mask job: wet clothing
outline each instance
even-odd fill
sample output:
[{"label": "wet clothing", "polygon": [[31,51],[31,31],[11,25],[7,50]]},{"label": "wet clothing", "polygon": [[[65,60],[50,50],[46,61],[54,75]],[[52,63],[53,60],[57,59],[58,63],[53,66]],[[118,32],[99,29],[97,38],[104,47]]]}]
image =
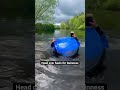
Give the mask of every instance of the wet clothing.
[{"label": "wet clothing", "polygon": [[54,47],[54,42],[52,42],[51,45],[51,47]]},{"label": "wet clothing", "polygon": [[107,48],[109,47],[108,42],[108,41],[105,34],[104,33],[100,28],[98,25],[95,29],[100,36],[102,41],[103,41],[104,47]]},{"label": "wet clothing", "polygon": [[78,41],[78,40],[75,36],[74,38]]},{"label": "wet clothing", "polygon": [[98,25],[95,29],[100,36],[102,36],[104,33],[100,28]]}]

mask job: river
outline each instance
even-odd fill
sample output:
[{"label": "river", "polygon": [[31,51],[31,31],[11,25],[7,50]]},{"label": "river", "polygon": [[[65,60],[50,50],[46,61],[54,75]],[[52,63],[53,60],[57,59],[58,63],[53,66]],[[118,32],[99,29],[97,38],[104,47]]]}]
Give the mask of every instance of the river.
[{"label": "river", "polygon": [[13,83],[26,83],[26,82],[30,83],[34,83],[34,55],[33,48],[34,50],[33,44],[33,40],[32,42],[33,37],[29,36],[17,36],[13,35],[11,36],[0,36],[0,63],[1,61],[0,66],[0,90],[13,90]]},{"label": "river", "polygon": [[69,59],[69,58],[62,57],[56,58],[58,57],[53,56],[50,46],[51,42],[53,37],[57,38],[60,37],[68,36],[70,34],[70,30],[54,30],[56,31],[52,34],[42,34],[40,35],[36,34],[35,49],[35,79],[37,90],[85,90],[85,49],[85,44],[83,39],[79,39],[79,40],[81,43],[81,45],[79,51],[79,56],[73,59],[70,59],[74,61],[76,60],[80,62],[80,64],[78,65],[41,65],[40,62],[41,60],[54,61],[65,60],[69,60]]}]

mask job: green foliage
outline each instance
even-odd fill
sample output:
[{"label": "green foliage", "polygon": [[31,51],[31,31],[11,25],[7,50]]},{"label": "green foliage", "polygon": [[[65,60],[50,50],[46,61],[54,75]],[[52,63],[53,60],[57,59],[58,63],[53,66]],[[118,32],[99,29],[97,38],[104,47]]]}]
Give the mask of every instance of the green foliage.
[{"label": "green foliage", "polygon": [[120,24],[119,26],[120,17],[119,19],[120,13],[120,0],[86,0],[86,7],[87,13],[92,13],[98,25],[102,28],[105,33],[106,31],[109,36],[120,37],[119,34],[120,36]]},{"label": "green foliage", "polygon": [[[79,37],[79,39],[84,41],[85,37],[85,15],[86,14],[82,13],[80,15],[72,17],[72,18],[65,22],[62,22],[60,26],[61,28],[62,29],[69,30],[72,31],[70,30],[74,31],[74,32],[77,37],[78,39]],[[69,32],[68,35],[70,34]]]},{"label": "green foliage", "polygon": [[105,4],[103,4],[105,9],[112,10],[114,10],[119,11],[120,9],[120,0],[107,0]]},{"label": "green foliage", "polygon": [[56,6],[58,0],[35,0],[35,21],[38,22],[36,21],[47,22],[51,22],[55,19],[53,19],[54,10]]},{"label": "green foliage", "polygon": [[72,17],[71,19],[66,22],[62,22],[61,25],[61,29],[65,29],[74,30],[84,30],[85,28],[85,15],[86,14],[82,13],[80,15]]},{"label": "green foliage", "polygon": [[60,30],[60,26],[59,25],[55,25],[55,30]]},{"label": "green foliage", "polygon": [[104,10],[100,10],[93,12],[94,17],[97,23],[101,28],[101,30],[102,28],[104,32],[107,32],[107,34],[111,35],[109,36],[120,37],[120,23],[119,25],[120,21],[119,23],[120,20],[119,15],[120,17],[120,12],[116,12]]},{"label": "green foliage", "polygon": [[88,10],[93,9],[91,10],[103,9],[106,10],[104,9],[109,10],[115,10],[119,11],[120,9],[120,0],[86,0],[86,10]]},{"label": "green foliage", "polygon": [[35,25],[36,33],[40,33],[38,34],[45,33],[53,33],[55,29],[54,25],[52,24],[46,24],[36,23]]},{"label": "green foliage", "polygon": [[66,29],[66,23],[62,22],[60,27],[62,28],[60,29]]}]

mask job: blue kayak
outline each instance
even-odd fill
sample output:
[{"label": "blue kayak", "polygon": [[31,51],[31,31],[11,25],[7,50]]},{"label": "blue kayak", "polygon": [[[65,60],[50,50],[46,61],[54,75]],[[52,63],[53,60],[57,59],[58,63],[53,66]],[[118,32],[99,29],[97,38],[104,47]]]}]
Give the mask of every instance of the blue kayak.
[{"label": "blue kayak", "polygon": [[80,46],[80,42],[79,42],[73,37],[64,37],[60,38],[57,38],[55,42],[54,43],[54,47],[59,54],[63,56],[69,57],[74,55],[77,51]]}]

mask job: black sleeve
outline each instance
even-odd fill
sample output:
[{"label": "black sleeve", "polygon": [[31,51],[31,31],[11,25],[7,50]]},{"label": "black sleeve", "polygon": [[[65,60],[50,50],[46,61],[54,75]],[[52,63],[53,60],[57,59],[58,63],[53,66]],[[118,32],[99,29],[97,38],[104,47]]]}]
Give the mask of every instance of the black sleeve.
[{"label": "black sleeve", "polygon": [[54,46],[54,42],[52,42],[51,45],[52,48]]},{"label": "black sleeve", "polygon": [[104,33],[100,28],[98,25],[96,28],[95,28],[99,35],[102,36]]},{"label": "black sleeve", "polygon": [[74,38],[78,41],[78,40],[75,36]]}]

